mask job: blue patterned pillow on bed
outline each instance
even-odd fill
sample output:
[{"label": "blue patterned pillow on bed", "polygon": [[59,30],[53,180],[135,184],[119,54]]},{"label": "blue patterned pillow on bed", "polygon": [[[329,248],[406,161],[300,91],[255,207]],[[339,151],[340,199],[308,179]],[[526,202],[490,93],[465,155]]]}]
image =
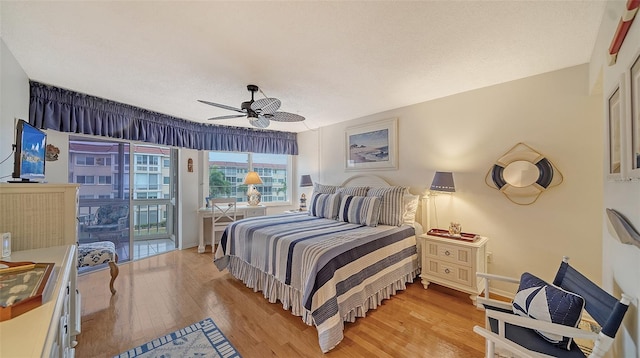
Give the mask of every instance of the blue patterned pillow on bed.
[{"label": "blue patterned pillow on bed", "polygon": [[[522,274],[519,287],[513,301],[513,312],[521,316],[529,317],[535,319],[573,327],[576,327],[580,321],[585,302],[583,297],[553,285],[548,284],[544,281],[529,273],[526,272]],[[548,341],[564,349],[570,350],[572,339],[573,338],[535,330],[538,334]]]},{"label": "blue patterned pillow on bed", "polygon": [[340,207],[338,213],[338,220],[360,225],[377,226],[378,222],[381,200],[377,197],[369,197],[359,196],[343,195],[341,199]]},{"label": "blue patterned pillow on bed", "polygon": [[366,196],[367,192],[370,188],[366,186],[362,187],[340,187],[336,189],[336,193],[338,193],[342,195],[343,196],[347,195],[358,196]]},{"label": "blue patterned pillow on bed", "polygon": [[334,194],[339,186],[330,185],[326,185],[318,183],[314,183],[313,188],[314,186],[313,193],[326,194]]},{"label": "blue patterned pillow on bed", "polygon": [[403,224],[403,215],[404,211],[403,202],[403,198],[407,191],[406,187],[398,187],[396,186],[392,187],[369,188],[366,197],[379,197],[381,200],[381,206],[379,219],[378,223],[382,225],[388,225],[399,226]]},{"label": "blue patterned pillow on bed", "polygon": [[321,194],[315,193],[312,195],[311,202],[309,208],[309,215],[318,217],[322,218],[335,219],[336,217],[340,202],[340,194]]}]

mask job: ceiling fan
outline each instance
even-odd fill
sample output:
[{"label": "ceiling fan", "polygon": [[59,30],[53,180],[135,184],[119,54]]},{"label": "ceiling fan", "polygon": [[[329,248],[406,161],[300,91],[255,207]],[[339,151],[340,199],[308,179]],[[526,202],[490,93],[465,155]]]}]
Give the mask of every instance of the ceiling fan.
[{"label": "ceiling fan", "polygon": [[[251,101],[242,102],[241,107],[237,108],[230,106],[202,100],[198,100],[199,102],[225,109],[241,113],[239,114],[228,115],[209,118],[209,120],[219,120],[243,117],[247,117],[251,125],[258,128],[267,128],[272,120],[282,122],[293,122],[304,121],[305,117],[295,114],[286,112],[278,111],[281,105],[281,101],[276,98],[269,98],[260,90],[258,86],[249,84],[246,89],[251,92]],[[266,97],[254,101],[254,93],[259,91]]]}]

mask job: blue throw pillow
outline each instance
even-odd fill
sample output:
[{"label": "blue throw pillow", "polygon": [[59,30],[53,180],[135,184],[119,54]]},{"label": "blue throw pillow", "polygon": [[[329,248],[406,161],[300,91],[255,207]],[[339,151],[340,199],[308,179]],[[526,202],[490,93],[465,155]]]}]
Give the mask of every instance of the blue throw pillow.
[{"label": "blue throw pillow", "polygon": [[380,199],[377,197],[371,197],[346,195],[341,197],[340,207],[338,213],[338,220],[355,224],[375,227],[378,223],[380,208]]},{"label": "blue throw pillow", "polygon": [[[572,327],[576,327],[580,321],[585,302],[583,297],[548,283],[529,273],[526,272],[522,274],[519,287],[513,301],[513,312],[518,315]],[[564,349],[570,350],[572,338],[545,332],[535,331],[544,338],[544,339]]]}]

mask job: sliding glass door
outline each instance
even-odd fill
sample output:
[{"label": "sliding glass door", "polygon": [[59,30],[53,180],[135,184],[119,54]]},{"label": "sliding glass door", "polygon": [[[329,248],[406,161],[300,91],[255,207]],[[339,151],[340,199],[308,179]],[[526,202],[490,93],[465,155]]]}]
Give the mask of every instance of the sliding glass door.
[{"label": "sliding glass door", "polygon": [[97,140],[80,137],[71,137],[69,143],[69,182],[80,184],[78,231],[80,244],[107,240],[115,243],[120,262],[141,258],[171,250],[176,249],[175,220],[175,211],[177,180],[175,161],[177,150],[166,147],[146,145],[134,145],[123,142]]}]

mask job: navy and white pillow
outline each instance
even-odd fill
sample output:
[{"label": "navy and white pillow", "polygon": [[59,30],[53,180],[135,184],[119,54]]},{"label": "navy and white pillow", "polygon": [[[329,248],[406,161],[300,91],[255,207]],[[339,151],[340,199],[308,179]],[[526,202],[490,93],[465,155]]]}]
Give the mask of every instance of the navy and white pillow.
[{"label": "navy and white pillow", "polygon": [[[518,315],[554,323],[573,327],[577,327],[580,321],[585,302],[581,296],[550,284],[529,273],[526,272],[522,274],[519,287],[513,301],[513,312]],[[570,350],[572,338],[540,331],[535,331],[548,341],[564,349]]]},{"label": "navy and white pillow", "polygon": [[369,189],[369,187],[365,186],[363,187],[338,187],[335,192],[340,194],[343,196],[347,195],[356,196],[366,196],[367,193]]},{"label": "navy and white pillow", "polygon": [[347,222],[360,225],[373,226],[373,227],[377,226],[380,210],[381,200],[377,197],[371,197],[359,196],[345,195],[341,197],[340,207],[338,213],[338,221]]},{"label": "navy and white pillow", "polygon": [[326,194],[334,194],[339,186],[330,185],[326,185],[318,183],[314,183],[313,186],[314,186],[313,193]]},{"label": "navy and white pillow", "polygon": [[380,215],[378,223],[382,225],[388,225],[399,226],[403,224],[403,217],[404,211],[403,198],[407,191],[405,187],[394,186],[390,187],[369,188],[366,197],[379,197],[381,200],[381,204]]},{"label": "navy and white pillow", "polygon": [[337,215],[337,213],[340,203],[340,194],[322,194],[314,193],[312,196],[310,205],[309,206],[309,215],[318,217],[322,218],[335,219]]}]

